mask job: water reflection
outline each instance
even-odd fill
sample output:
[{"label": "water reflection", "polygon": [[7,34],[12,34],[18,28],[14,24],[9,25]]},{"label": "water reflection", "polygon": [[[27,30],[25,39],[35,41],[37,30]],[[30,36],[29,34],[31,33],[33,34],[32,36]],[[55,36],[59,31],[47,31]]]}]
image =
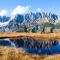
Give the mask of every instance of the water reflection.
[{"label": "water reflection", "polygon": [[0,46],[6,46],[11,47],[15,47],[15,44],[11,41],[8,39],[0,39]]},{"label": "water reflection", "polygon": [[59,40],[47,40],[39,39],[41,40],[36,39],[38,40],[34,39],[34,41],[32,38],[28,37],[26,38],[22,38],[13,40],[11,39],[2,39],[4,40],[0,39],[0,46],[5,46],[12,47],[21,48],[25,50],[25,51],[29,53],[40,54],[59,54],[60,52],[60,47]]}]

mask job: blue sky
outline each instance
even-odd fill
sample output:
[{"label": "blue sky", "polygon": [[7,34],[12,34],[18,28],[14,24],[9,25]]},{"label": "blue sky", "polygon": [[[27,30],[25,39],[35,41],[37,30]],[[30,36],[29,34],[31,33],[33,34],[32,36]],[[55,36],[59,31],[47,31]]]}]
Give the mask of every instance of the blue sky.
[{"label": "blue sky", "polygon": [[[55,13],[59,15],[60,15],[60,0],[0,0],[0,12],[3,12],[2,10],[5,10],[5,13],[8,13],[6,12],[7,10],[9,15],[12,11],[15,11],[13,10],[19,6],[22,6],[18,8],[22,9],[20,8],[22,7],[26,8],[28,6],[30,11],[39,11],[37,10],[41,11],[45,11],[46,12],[47,11],[48,12],[52,11],[50,12]],[[1,13],[1,14],[2,14],[3,13]]]}]

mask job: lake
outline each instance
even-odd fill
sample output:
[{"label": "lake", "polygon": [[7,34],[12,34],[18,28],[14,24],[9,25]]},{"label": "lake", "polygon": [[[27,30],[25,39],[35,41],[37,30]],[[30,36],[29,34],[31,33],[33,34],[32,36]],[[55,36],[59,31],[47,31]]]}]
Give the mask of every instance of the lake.
[{"label": "lake", "polygon": [[[60,54],[60,44],[57,43],[57,41],[54,42],[52,43],[53,45],[49,47],[44,47],[42,40],[41,41],[36,41],[36,40],[34,40],[32,41],[32,39],[30,40],[29,39],[25,41],[26,40],[20,39],[21,40],[17,39],[16,41],[11,41],[9,39],[0,39],[0,46],[8,46],[9,47],[21,48],[27,52],[29,53],[32,53],[32,54]],[[42,44],[40,44],[40,46],[39,45],[38,42],[42,43]],[[24,41],[26,42],[24,43]],[[45,46],[47,46],[46,44]],[[43,47],[42,47],[43,44]],[[44,41],[45,42],[45,41]],[[32,42],[33,42],[33,43]],[[51,42],[50,43],[51,43]],[[33,44],[33,45],[32,44]]]}]

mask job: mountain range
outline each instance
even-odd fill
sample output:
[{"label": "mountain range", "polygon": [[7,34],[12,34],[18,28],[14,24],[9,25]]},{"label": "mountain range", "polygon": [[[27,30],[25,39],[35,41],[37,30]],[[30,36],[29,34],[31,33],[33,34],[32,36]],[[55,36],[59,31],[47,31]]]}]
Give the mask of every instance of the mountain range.
[{"label": "mountain range", "polygon": [[15,31],[17,28],[19,30],[21,26],[23,27],[24,25],[25,29],[27,25],[28,26],[32,27],[36,25],[36,24],[40,25],[39,24],[47,22],[53,23],[54,24],[57,20],[58,22],[58,15],[51,13],[52,12],[48,13],[42,12],[43,13],[39,12],[35,12],[37,13],[30,12],[32,13],[22,14],[17,14],[13,17],[15,18],[13,18],[6,16],[0,16],[0,31]]}]

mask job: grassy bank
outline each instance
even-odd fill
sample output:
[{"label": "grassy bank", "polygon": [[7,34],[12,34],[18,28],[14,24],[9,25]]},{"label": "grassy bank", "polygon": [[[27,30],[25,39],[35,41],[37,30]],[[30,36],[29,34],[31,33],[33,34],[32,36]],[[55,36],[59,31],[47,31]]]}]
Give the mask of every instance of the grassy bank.
[{"label": "grassy bank", "polygon": [[6,47],[0,46],[0,60],[60,60],[60,55],[59,54],[55,55],[37,55],[29,54],[25,52],[20,49],[18,49],[10,47]]}]

